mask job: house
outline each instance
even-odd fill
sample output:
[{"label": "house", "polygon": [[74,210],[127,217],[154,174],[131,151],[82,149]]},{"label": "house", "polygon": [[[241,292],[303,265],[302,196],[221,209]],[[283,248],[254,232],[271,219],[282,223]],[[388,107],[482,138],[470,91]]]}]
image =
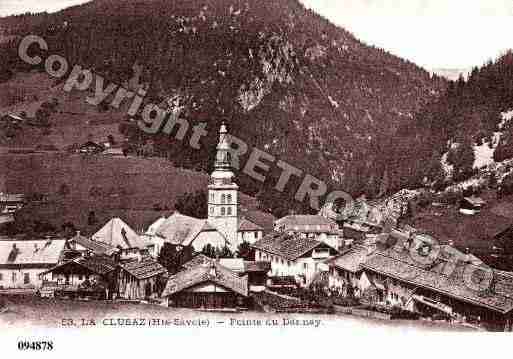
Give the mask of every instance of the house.
[{"label": "house", "polygon": [[237,243],[241,243],[245,242],[251,244],[252,244],[259,240],[263,237],[264,230],[262,226],[259,225],[244,217],[240,217],[239,220],[237,235]]},{"label": "house", "polygon": [[141,236],[140,236],[123,221],[119,218],[114,218],[109,221],[90,238],[94,241],[101,242],[111,247],[119,248],[121,258],[136,257],[140,251],[146,252],[152,252],[153,244]]},{"label": "house", "polygon": [[513,308],[513,275],[491,269],[475,257],[466,255],[447,245],[440,245],[437,257],[425,262],[412,255],[421,251],[429,237],[416,235],[408,240],[394,238],[386,244],[379,244],[374,252],[361,266],[365,274],[365,285],[376,294],[370,300],[390,306],[397,306],[407,310],[429,315],[436,314],[455,320],[471,322],[495,330],[512,330]]},{"label": "house", "polygon": [[139,256],[138,258],[128,260],[119,264],[119,272],[117,280],[118,292],[119,297],[130,300],[143,300],[149,298],[158,296],[160,293],[163,279],[167,274],[167,270],[161,265],[150,257]]},{"label": "house", "polygon": [[297,233],[287,233],[275,232],[266,236],[251,246],[255,249],[255,260],[270,262],[271,266],[270,276],[278,277],[289,276],[294,277],[299,284],[303,286],[308,286],[316,275],[320,270],[326,260],[339,253],[336,249],[324,243]]},{"label": "house", "polygon": [[61,260],[66,241],[61,239],[45,239],[41,240],[0,240],[0,286],[4,288],[37,288],[41,287],[42,281],[38,274],[57,265]]},{"label": "house", "polygon": [[343,296],[352,296],[358,298],[361,296],[362,290],[360,283],[363,271],[361,264],[366,261],[370,253],[370,248],[365,246],[356,245],[348,249],[347,249],[339,255],[327,261],[329,268],[328,286],[332,289],[336,290]]},{"label": "house", "polygon": [[96,241],[81,235],[80,231],[77,231],[75,236],[69,239],[66,246],[67,248],[78,252],[99,255],[103,255],[108,257],[112,257],[120,251],[120,249],[103,242]]},{"label": "house", "polygon": [[18,210],[22,208],[25,203],[25,196],[22,194],[16,194],[0,193],[0,215],[3,214],[7,215],[8,214],[14,214]]},{"label": "house", "polygon": [[459,208],[460,213],[467,215],[473,215],[478,214],[486,203],[484,200],[479,197],[472,196],[470,197],[464,197],[460,202],[460,210]]},{"label": "house", "polygon": [[250,303],[248,277],[239,275],[215,261],[207,261],[202,263],[198,263],[170,277],[163,292],[162,296],[168,306],[180,307],[213,309],[247,307]]},{"label": "house", "polygon": [[274,229],[278,232],[300,233],[300,234],[327,244],[337,250],[343,246],[343,242],[340,236],[341,232],[336,222],[320,215],[290,215],[275,221]]},{"label": "house", "polygon": [[187,270],[199,265],[203,265],[212,261],[217,261],[222,266],[229,269],[233,272],[240,276],[248,276],[248,283],[250,292],[259,292],[264,290],[268,279],[267,273],[271,271],[271,266],[269,262],[259,261],[247,261],[242,258],[220,258],[215,260],[202,254],[198,254],[191,260],[183,265],[184,269]]},{"label": "house", "polygon": [[56,291],[65,293],[66,295],[77,296],[81,295],[86,296],[89,294],[100,292],[101,297],[110,298],[115,291],[116,283],[117,264],[112,258],[102,255],[90,255],[88,254],[84,257],[79,257],[72,260],[61,263],[41,273],[39,277],[43,280],[42,293],[48,289],[54,292],[49,296],[54,296]]},{"label": "house", "polygon": [[78,147],[75,152],[81,154],[98,154],[102,153],[105,149],[102,145],[92,141],[87,141]]}]

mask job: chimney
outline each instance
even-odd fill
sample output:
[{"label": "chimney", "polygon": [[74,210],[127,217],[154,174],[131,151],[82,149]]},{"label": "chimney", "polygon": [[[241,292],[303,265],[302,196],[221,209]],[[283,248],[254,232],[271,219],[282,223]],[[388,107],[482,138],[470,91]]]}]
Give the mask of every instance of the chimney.
[{"label": "chimney", "polygon": [[79,237],[80,237],[81,233],[80,230],[77,230],[76,232],[76,236]]}]

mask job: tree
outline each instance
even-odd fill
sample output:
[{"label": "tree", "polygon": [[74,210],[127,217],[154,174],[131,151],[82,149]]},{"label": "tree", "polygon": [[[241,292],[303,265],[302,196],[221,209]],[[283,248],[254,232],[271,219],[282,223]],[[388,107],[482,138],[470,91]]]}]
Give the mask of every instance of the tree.
[{"label": "tree", "polygon": [[208,202],[207,192],[203,190],[199,190],[191,194],[188,192],[183,194],[178,197],[175,205],[175,209],[181,213],[192,217],[199,218],[206,218],[207,216],[208,206],[207,202]]},{"label": "tree", "polygon": [[216,248],[215,248],[209,243],[207,243],[203,248],[201,252],[204,255],[210,258],[216,258]]},{"label": "tree", "polygon": [[455,181],[462,181],[468,179],[472,175],[473,171],[473,166],[475,161],[475,157],[474,150],[470,142],[464,142],[452,148],[448,153],[447,160],[449,164],[453,165],[454,170],[453,177]]},{"label": "tree", "polygon": [[98,220],[94,211],[90,211],[88,215],[88,225],[92,226],[98,223]]},{"label": "tree", "polygon": [[255,257],[255,251],[248,242],[244,241],[240,243],[236,251],[236,253],[237,257],[242,258],[249,261],[253,261]]}]

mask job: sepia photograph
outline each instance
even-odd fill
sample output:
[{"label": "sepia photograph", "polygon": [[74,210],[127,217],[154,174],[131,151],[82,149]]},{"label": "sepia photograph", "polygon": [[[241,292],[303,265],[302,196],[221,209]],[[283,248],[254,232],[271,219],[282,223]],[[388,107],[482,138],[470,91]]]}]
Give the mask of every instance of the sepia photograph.
[{"label": "sepia photograph", "polygon": [[[205,332],[213,346],[220,346],[227,339],[246,353],[253,346],[273,350],[276,337],[330,348],[326,355],[354,356],[365,346],[370,351],[392,346],[386,335],[401,336],[404,345],[413,345],[425,338],[464,339],[469,345],[493,334],[495,339],[513,331],[513,7],[511,1],[357,0],[0,0],[0,336],[3,347],[17,355],[48,352],[67,358],[72,346],[83,345],[83,353],[102,348],[108,335],[112,342],[140,342],[141,354],[170,339],[188,341]],[[365,335],[376,339],[377,346],[366,344]]]}]

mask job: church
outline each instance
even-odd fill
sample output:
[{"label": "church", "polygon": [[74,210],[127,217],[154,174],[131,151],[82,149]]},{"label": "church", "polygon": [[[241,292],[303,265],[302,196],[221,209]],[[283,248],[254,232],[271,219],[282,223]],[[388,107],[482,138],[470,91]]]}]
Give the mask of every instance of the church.
[{"label": "church", "polygon": [[222,123],[219,133],[219,139],[213,172],[211,173],[208,188],[208,219],[200,219],[184,215],[177,211],[167,218],[160,218],[149,227],[145,234],[155,244],[155,254],[157,254],[165,243],[169,243],[179,246],[192,246],[196,252],[202,251],[205,246],[209,244],[216,248],[228,247],[234,252],[242,242],[252,244],[262,238],[264,229],[248,219],[241,216],[239,198],[239,188],[235,181],[235,177],[232,167],[230,156],[230,142],[226,125]]}]

